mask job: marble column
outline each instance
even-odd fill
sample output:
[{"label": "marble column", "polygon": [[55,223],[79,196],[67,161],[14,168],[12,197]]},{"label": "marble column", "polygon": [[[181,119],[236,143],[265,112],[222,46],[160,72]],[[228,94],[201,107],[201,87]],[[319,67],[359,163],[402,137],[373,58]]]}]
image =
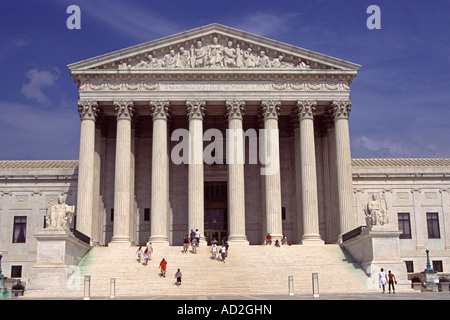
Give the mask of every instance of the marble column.
[{"label": "marble column", "polygon": [[93,217],[94,189],[95,135],[95,122],[99,112],[99,110],[97,102],[87,100],[83,101],[79,100],[78,103],[78,110],[81,121],[80,136],[79,159],[78,178],[77,201],[77,223],[76,227],[78,231],[92,238],[93,237],[92,226]]},{"label": "marble column", "polygon": [[205,240],[204,233],[204,183],[203,160],[203,121],[205,114],[205,108],[206,102],[194,100],[192,101],[186,101],[186,108],[189,124],[189,154],[188,177],[188,234],[192,228],[192,231],[198,229],[200,233],[201,244]]},{"label": "marble column", "polygon": [[264,122],[264,129],[265,136],[264,141],[265,149],[262,153],[262,158],[260,153],[260,159],[263,163],[265,167],[261,169],[261,174],[264,175],[265,183],[265,197],[266,219],[266,233],[270,233],[273,241],[282,239],[282,218],[281,195],[280,167],[279,142],[278,117],[280,113],[280,109],[281,101],[261,101],[261,109]]},{"label": "marble column", "polygon": [[157,244],[169,245],[169,240],[167,232],[168,228],[169,198],[169,163],[167,142],[167,127],[168,117],[170,116],[169,101],[150,101],[151,110],[153,118],[152,156],[151,202],[151,235],[149,240],[153,245]]},{"label": "marble column", "polygon": [[331,108],[331,113],[334,118],[336,146],[336,161],[337,183],[337,187],[339,210],[340,230],[338,242],[342,242],[342,235],[347,232],[357,227],[355,215],[354,216],[352,173],[351,157],[348,118],[349,119],[351,110],[351,100],[340,100],[338,101],[333,101]]},{"label": "marble column", "polygon": [[242,244],[249,245],[245,232],[245,194],[244,171],[245,156],[244,151],[243,117],[245,110],[245,101],[235,100],[233,101],[226,101],[227,116],[228,120],[227,140],[226,144],[227,148],[228,182],[228,217],[229,232],[228,241],[233,244]]},{"label": "marble column", "polygon": [[324,244],[319,233],[319,217],[317,191],[317,177],[315,151],[314,126],[313,122],[315,111],[316,101],[298,101],[297,103],[300,133],[301,189],[302,194],[303,226],[304,232],[302,238],[302,244]]},{"label": "marble column", "polygon": [[115,169],[114,204],[114,225],[113,236],[110,245],[131,245],[130,224],[131,190],[130,192],[131,170],[131,123],[135,109],[132,101],[114,101],[115,112],[117,119],[116,148]]}]

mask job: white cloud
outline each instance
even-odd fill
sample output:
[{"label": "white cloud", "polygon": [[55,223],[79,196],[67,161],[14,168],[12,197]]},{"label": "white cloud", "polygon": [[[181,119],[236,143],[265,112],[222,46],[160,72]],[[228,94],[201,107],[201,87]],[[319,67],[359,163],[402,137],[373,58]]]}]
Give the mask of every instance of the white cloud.
[{"label": "white cloud", "polygon": [[362,155],[369,154],[376,156],[383,157],[404,158],[410,157],[412,153],[409,147],[401,142],[392,141],[392,140],[383,138],[375,139],[364,136],[360,136],[362,137],[353,138],[352,143],[352,153],[357,155],[358,157]]},{"label": "white cloud", "polygon": [[55,83],[58,78],[59,72],[58,68],[53,68],[52,71],[46,71],[48,70],[40,71],[36,68],[28,71],[25,75],[30,81],[22,86],[21,93],[28,98],[35,100],[42,104],[50,102],[49,101],[46,95],[43,91],[46,88],[52,87]]}]

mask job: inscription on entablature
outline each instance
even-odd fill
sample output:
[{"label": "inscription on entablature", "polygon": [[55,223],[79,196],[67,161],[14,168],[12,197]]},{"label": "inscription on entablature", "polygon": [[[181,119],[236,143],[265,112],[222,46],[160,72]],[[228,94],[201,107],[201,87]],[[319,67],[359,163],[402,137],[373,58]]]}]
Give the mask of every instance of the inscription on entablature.
[{"label": "inscription on entablature", "polygon": [[287,81],[283,82],[263,81],[254,82],[240,81],[206,81],[186,82],[164,81],[158,83],[141,81],[121,82],[120,80],[109,82],[102,82],[94,80],[94,81],[84,83],[80,85],[80,91],[303,91],[307,92],[322,91],[350,91],[349,84],[345,81],[340,80],[334,81],[313,81],[315,82],[304,81],[293,82]]}]

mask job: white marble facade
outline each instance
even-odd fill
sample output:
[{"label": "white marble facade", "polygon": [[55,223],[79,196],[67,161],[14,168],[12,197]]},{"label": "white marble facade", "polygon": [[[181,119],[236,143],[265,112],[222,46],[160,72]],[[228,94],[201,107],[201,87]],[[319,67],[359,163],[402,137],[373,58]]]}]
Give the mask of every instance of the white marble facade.
[{"label": "white marble facade", "polygon": [[[374,193],[387,202],[391,224],[398,229],[398,213],[410,213],[411,238],[400,240],[400,257],[406,261],[413,261],[419,272],[425,249],[429,246],[448,273],[450,238],[450,160],[435,160],[351,159],[349,133],[351,117],[350,85],[358,73],[359,65],[219,25],[213,24],[69,65],[79,91],[80,139],[80,161],[63,163],[59,169],[55,161],[46,169],[31,169],[36,163],[2,162],[0,169],[0,251],[4,252],[5,272],[15,263],[30,266],[36,255],[35,241],[32,236],[43,224],[47,205],[62,195],[68,205],[76,205],[76,229],[90,237],[93,245],[131,245],[145,244],[180,245],[185,234],[196,227],[207,237],[206,231],[212,228],[204,210],[226,209],[225,234],[236,244],[262,244],[267,231],[277,238],[287,235],[289,242],[312,245],[342,242],[342,234],[366,224],[363,208]],[[238,159],[236,144],[232,145],[226,140],[227,129],[242,130],[247,136],[235,135],[233,142],[250,144],[252,131],[258,134],[260,129],[272,130],[276,135],[267,137],[269,155],[281,168],[269,174],[261,174],[268,168],[258,155],[256,163],[249,148],[242,157],[243,163],[229,163],[228,151]],[[176,135],[178,128],[191,134],[189,161],[179,164],[172,158],[181,141]],[[26,243],[11,243],[15,216],[27,216]],[[427,233],[427,212],[437,213],[440,230],[439,238],[430,239]],[[216,202],[204,195],[205,187],[217,184],[227,186],[227,195]],[[224,139],[214,140],[216,162],[211,164],[212,137],[204,136],[206,132],[220,133]],[[33,181],[30,174],[40,177]]]}]

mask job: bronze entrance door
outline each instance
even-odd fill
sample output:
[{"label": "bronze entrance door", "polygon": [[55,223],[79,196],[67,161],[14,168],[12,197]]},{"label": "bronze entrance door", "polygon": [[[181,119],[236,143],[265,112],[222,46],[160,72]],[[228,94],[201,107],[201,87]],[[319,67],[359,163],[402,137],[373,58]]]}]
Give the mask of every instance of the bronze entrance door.
[{"label": "bronze entrance door", "polygon": [[205,236],[209,246],[213,240],[217,240],[219,244],[222,244],[222,239],[228,236],[227,202],[227,186],[226,182],[205,182],[205,192],[204,196],[205,202],[204,220]]}]

